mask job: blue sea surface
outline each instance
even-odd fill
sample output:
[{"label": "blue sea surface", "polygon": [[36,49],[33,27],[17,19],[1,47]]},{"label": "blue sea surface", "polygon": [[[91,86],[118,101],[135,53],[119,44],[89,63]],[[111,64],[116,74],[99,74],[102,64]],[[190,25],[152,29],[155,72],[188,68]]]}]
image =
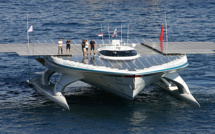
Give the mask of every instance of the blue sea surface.
[{"label": "blue sea surface", "polygon": [[[189,66],[184,70],[179,73],[188,85],[193,95],[200,104],[200,108],[192,106],[180,100],[174,98],[157,87],[152,85],[146,88],[137,98],[132,101],[125,100],[93,86],[80,82],[75,82],[66,88],[66,97],[71,110],[69,111],[63,109],[56,104],[48,100],[34,90],[26,81],[34,75],[44,71],[45,68],[34,60],[34,57],[19,56],[14,53],[0,53],[0,133],[84,133],[88,134],[96,133],[100,134],[107,133],[166,133],[215,133],[215,54],[205,54],[187,55],[189,60]],[[0,0],[0,44],[19,43],[27,43],[26,30],[27,32],[27,13],[29,16],[29,26],[34,25],[34,30],[30,35],[30,40],[57,40],[61,37],[64,41],[68,38],[73,39],[93,38],[97,39],[102,27],[104,38],[108,38],[108,23],[111,35],[117,27],[119,39],[122,24],[123,37],[127,38],[127,28],[129,24],[129,38],[142,38],[159,39],[160,29],[163,22],[165,28],[165,12],[166,14],[167,30],[168,40],[172,42],[187,41],[215,42],[215,0],[124,0],[34,0]]]}]

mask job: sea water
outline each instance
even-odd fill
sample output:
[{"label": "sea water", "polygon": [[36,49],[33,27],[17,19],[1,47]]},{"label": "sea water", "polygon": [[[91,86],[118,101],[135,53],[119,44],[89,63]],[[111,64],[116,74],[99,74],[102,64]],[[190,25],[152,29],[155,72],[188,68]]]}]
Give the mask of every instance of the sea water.
[{"label": "sea water", "polygon": [[[200,108],[192,106],[169,95],[156,86],[149,86],[132,101],[125,100],[117,96],[113,95],[93,86],[80,82],[75,82],[66,88],[66,97],[71,110],[69,111],[63,109],[56,104],[48,100],[34,90],[26,81],[31,77],[44,71],[44,67],[35,61],[34,57],[19,56],[14,53],[0,53],[0,133],[103,133],[188,133],[215,133],[215,61],[214,54],[206,54],[188,55],[189,65],[186,69],[179,73],[188,85],[193,95],[200,104]],[[172,42],[176,41],[180,42],[187,41],[215,42],[215,2],[212,0],[151,0],[96,0],[24,0],[20,1],[8,0],[0,0],[0,44],[7,43],[27,43],[26,30],[27,32],[27,13],[29,17],[29,27],[33,24],[34,30],[30,35],[30,40],[57,40],[61,37],[65,43],[67,38],[74,39],[100,39],[97,35],[101,33],[101,24],[104,38],[109,39],[108,26],[111,36],[116,28],[118,30],[117,38],[121,38],[121,23],[122,25],[122,36],[126,39],[129,30],[129,38],[142,38],[159,39],[160,30],[162,23],[167,30],[164,39],[168,36],[168,40]]]}]

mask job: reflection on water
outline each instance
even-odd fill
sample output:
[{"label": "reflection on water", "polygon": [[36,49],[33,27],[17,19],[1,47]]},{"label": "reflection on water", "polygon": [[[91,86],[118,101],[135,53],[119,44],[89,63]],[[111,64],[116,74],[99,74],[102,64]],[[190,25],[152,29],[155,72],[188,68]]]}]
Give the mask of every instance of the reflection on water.
[{"label": "reflection on water", "polygon": [[84,56],[82,60],[82,63],[87,64],[89,63],[93,65],[94,63],[95,65],[95,56],[89,56],[91,57],[85,56]]},{"label": "reflection on water", "polygon": [[84,56],[82,62],[82,63],[87,64],[88,64],[88,56]]},{"label": "reflection on water", "polygon": [[95,60],[95,56],[91,56],[90,59],[90,63],[93,64]]}]

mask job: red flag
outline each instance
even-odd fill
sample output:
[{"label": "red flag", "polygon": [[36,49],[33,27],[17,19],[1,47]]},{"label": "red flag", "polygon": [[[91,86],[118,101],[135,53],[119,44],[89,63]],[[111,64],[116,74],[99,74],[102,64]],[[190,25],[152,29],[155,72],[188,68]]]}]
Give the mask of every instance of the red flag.
[{"label": "red flag", "polygon": [[112,39],[116,33],[117,35],[117,30],[116,28],[112,36]]},{"label": "red flag", "polygon": [[160,44],[161,52],[163,52],[163,24],[161,28],[160,40]]},{"label": "red flag", "polygon": [[102,34],[101,32],[98,36],[100,37],[104,35]]},{"label": "red flag", "polygon": [[160,38],[160,42],[163,42],[163,24],[161,28]]}]

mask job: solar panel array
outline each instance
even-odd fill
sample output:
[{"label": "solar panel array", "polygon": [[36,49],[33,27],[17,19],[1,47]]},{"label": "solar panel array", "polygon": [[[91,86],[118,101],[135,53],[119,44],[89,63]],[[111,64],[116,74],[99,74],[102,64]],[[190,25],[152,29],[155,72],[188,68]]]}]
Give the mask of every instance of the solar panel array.
[{"label": "solar panel array", "polygon": [[155,54],[151,55],[142,55],[139,57],[135,59],[131,60],[111,60],[100,58],[98,57],[100,56],[92,56],[94,55],[84,57],[80,55],[64,56],[57,56],[58,58],[62,58],[66,61],[73,61],[76,63],[84,63],[81,65],[92,65],[96,68],[97,67],[102,67],[113,68],[121,70],[127,69],[129,71],[134,71],[140,69],[149,68],[155,66],[157,66],[174,61],[182,58],[184,56],[182,55],[175,55],[167,56],[160,54]]}]

